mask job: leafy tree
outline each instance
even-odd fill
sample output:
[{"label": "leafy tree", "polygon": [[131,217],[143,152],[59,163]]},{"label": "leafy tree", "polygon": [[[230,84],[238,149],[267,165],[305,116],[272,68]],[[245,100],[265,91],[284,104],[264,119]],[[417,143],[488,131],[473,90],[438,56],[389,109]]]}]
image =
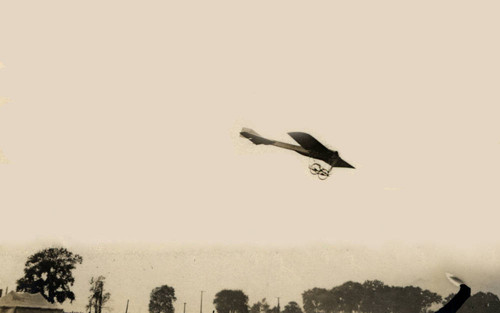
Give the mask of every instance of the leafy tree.
[{"label": "leafy tree", "polygon": [[368,313],[389,313],[388,301],[387,296],[389,293],[388,287],[382,282],[378,280],[372,281],[366,281],[363,283],[364,293],[361,305],[360,306],[360,311]]},{"label": "leafy tree", "polygon": [[302,293],[303,305],[304,311],[307,313],[322,313],[326,312],[325,307],[326,300],[329,296],[329,292],[327,289],[319,288],[313,288]]},{"label": "leafy tree", "polygon": [[270,306],[267,302],[266,298],[263,298],[262,300],[252,305],[250,309],[250,313],[270,313],[271,309],[270,310]]},{"label": "leafy tree", "polygon": [[405,313],[424,313],[428,311],[432,304],[441,302],[442,297],[437,294],[427,290],[422,290],[421,288],[412,286],[408,286],[404,287],[391,287],[388,294],[387,299],[389,300],[390,308],[394,311]]},{"label": "leafy tree", "polygon": [[81,264],[83,260],[81,256],[73,253],[64,248],[48,248],[40,251],[30,256],[25,264],[24,276],[17,281],[17,286],[16,290],[31,293],[39,293],[52,304],[56,302],[63,303],[67,298],[72,302],[75,298],[75,294],[69,289],[73,285],[75,280],[71,273],[75,268],[76,264]]},{"label": "leafy tree", "polygon": [[290,301],[284,308],[283,313],[303,313],[302,309],[300,307],[297,303],[298,302]]},{"label": "leafy tree", "polygon": [[218,313],[249,313],[248,302],[248,296],[240,290],[222,290],[216,294],[213,303]]},{"label": "leafy tree", "polygon": [[348,281],[342,285],[332,289],[333,293],[338,299],[338,310],[348,313],[360,311],[360,307],[363,299],[364,293],[364,289],[362,284],[356,282]]},{"label": "leafy tree", "polygon": [[149,310],[150,313],[174,313],[174,309],[173,302],[177,300],[175,296],[175,292],[174,288],[167,285],[162,285],[164,286],[157,287],[152,290],[150,295]]},{"label": "leafy tree", "polygon": [[428,290],[422,290],[421,288],[415,287],[406,287],[409,288],[413,288],[413,295],[409,295],[415,299],[415,303],[416,307],[419,307],[420,309],[419,313],[424,313],[428,311],[431,306],[435,303],[439,303],[442,299],[443,298],[439,295],[435,293]]},{"label": "leafy tree", "polygon": [[94,313],[101,313],[103,308],[105,304],[110,298],[110,293],[104,291],[104,285],[105,277],[100,275],[97,279],[91,278],[90,282],[91,288],[90,286],[90,291],[89,302],[86,307],[89,313],[94,309]]},{"label": "leafy tree", "polygon": [[250,313],[278,313],[280,312],[280,308],[279,310],[278,306],[271,307],[267,302],[266,298],[263,298],[262,300],[252,305],[250,309]]}]

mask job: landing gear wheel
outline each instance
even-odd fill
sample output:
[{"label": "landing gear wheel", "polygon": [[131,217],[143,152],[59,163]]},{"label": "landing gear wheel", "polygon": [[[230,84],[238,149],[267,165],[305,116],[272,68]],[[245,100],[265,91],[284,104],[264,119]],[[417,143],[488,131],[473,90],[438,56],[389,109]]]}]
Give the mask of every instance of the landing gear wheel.
[{"label": "landing gear wheel", "polygon": [[329,172],[324,169],[323,168],[320,172],[319,170],[318,177],[320,180],[324,180],[328,178],[329,176]]},{"label": "landing gear wheel", "polygon": [[322,170],[322,168],[320,164],[316,163],[313,164],[309,166],[309,167],[311,174],[316,175],[318,175]]}]

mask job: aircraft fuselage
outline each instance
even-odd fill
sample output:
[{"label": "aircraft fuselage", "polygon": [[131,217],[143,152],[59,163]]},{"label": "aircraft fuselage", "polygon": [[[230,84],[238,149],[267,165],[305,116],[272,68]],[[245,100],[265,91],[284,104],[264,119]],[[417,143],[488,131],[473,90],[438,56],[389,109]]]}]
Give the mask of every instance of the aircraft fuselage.
[{"label": "aircraft fuselage", "polygon": [[263,137],[251,129],[243,128],[240,134],[243,137],[248,139],[256,145],[272,145],[277,147],[294,151],[302,155],[325,162],[331,166],[330,170],[323,169],[321,165],[315,162],[310,168],[312,174],[320,176],[320,179],[326,179],[333,167],[341,167],[354,168],[353,166],[341,159],[338,152],[327,148],[309,134],[300,132],[294,132],[288,133],[292,138],[300,144],[300,146],[278,141],[268,139]]}]

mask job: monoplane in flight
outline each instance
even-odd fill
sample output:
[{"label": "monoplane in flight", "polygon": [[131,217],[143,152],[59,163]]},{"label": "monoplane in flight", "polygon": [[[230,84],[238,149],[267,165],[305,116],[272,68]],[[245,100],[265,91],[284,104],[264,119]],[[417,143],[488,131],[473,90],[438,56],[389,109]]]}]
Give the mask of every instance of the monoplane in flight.
[{"label": "monoplane in flight", "polygon": [[314,175],[318,175],[319,179],[324,180],[330,176],[331,170],[335,167],[354,168],[354,167],[342,159],[337,151],[331,150],[327,148],[312,136],[306,133],[300,132],[292,132],[288,133],[300,146],[290,144],[278,141],[266,139],[251,129],[247,128],[243,128],[240,134],[243,137],[248,139],[256,145],[264,144],[265,145],[271,145],[286,149],[293,150],[302,155],[310,157],[314,160],[315,159],[320,160],[330,165],[330,169],[323,168],[320,163],[315,162],[309,166],[310,172]]}]

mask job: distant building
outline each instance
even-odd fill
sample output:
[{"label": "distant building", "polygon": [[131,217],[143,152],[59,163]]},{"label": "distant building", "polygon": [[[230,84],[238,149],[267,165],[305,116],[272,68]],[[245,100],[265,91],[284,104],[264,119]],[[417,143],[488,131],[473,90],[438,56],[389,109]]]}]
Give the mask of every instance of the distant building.
[{"label": "distant building", "polygon": [[0,313],[63,313],[63,309],[56,304],[49,303],[41,294],[22,293],[13,291],[0,298]]}]

